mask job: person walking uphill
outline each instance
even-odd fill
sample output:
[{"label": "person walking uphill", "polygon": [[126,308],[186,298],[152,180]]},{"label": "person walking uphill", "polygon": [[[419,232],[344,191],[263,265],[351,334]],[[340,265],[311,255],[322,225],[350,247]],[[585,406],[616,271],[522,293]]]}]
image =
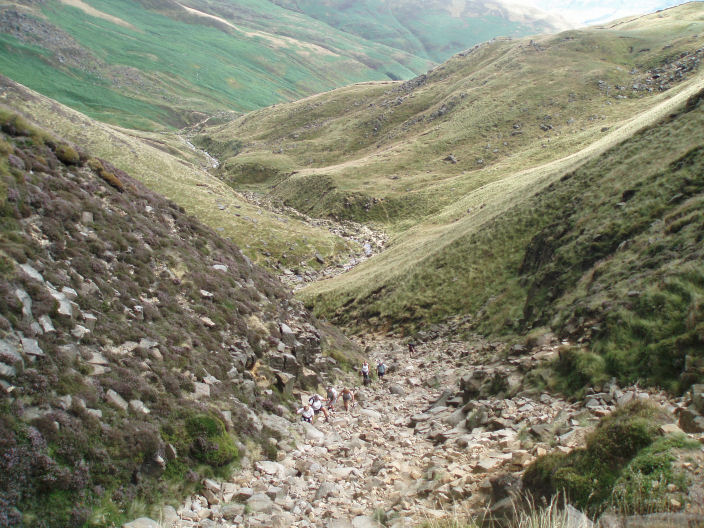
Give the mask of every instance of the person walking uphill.
[{"label": "person walking uphill", "polygon": [[363,383],[365,386],[371,384],[370,369],[368,361],[364,361],[361,368],[361,372],[363,379]]},{"label": "person walking uphill", "polygon": [[336,389],[332,386],[328,386],[327,391],[327,407],[329,411],[333,411],[338,397],[338,393]]},{"label": "person walking uphill", "polygon": [[301,420],[312,424],[312,420],[314,416],[314,412],[312,408],[308,405],[306,405],[301,408],[297,410],[297,413],[302,415]]},{"label": "person walking uphill", "polygon": [[383,378],[386,372],[386,367],[385,363],[381,360],[380,359],[377,365],[377,374],[380,381],[384,379]]},{"label": "person walking uphill", "polygon": [[348,388],[344,388],[341,393],[343,402],[345,409],[346,412],[349,412],[349,407],[351,401],[353,406],[354,406],[354,399],[355,401],[354,393]]},{"label": "person walking uphill", "polygon": [[309,399],[309,403],[315,415],[321,412],[324,414],[326,422],[329,421],[329,417],[327,409],[323,405],[323,399],[317,394],[313,394]]}]

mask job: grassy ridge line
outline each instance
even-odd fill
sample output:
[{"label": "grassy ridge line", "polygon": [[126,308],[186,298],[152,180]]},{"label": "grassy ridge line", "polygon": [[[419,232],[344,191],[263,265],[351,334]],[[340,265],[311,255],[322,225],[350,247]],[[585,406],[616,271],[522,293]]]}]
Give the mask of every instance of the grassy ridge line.
[{"label": "grassy ridge line", "polygon": [[[159,135],[145,134],[151,145],[135,132],[94,121],[74,110],[67,108],[4,78],[5,96],[4,102],[7,107],[23,112],[39,125],[60,134],[81,147],[90,149],[94,154],[109,160],[117,167],[133,175],[153,190],[169,198],[206,224],[220,231],[221,235],[230,237],[254,260],[261,259],[261,251],[266,250],[276,257],[286,252],[291,261],[310,259],[317,252],[328,255],[345,247],[345,242],[325,230],[313,228],[294,220],[284,223],[265,211],[251,205],[223,182],[193,164],[199,157],[175,140],[161,148],[171,148],[169,153],[152,145]],[[307,241],[290,250],[291,240],[300,240],[306,237]],[[245,216],[255,219],[257,223],[244,219]],[[204,165],[204,157],[198,165]],[[218,205],[225,205],[222,211]]]},{"label": "grassy ridge line", "polygon": [[[704,87],[704,76],[700,76],[684,84],[679,92],[639,115],[625,122],[617,129],[580,151],[558,160],[513,174],[479,188],[447,208],[435,218],[433,224],[419,225],[396,237],[388,249],[345,274],[307,286],[297,294],[308,304],[314,306],[317,313],[333,313],[350,300],[368,297],[382,285],[391,288],[415,268],[420,268],[424,260],[440,253],[443,249],[459,239],[479,230],[492,220],[561,177],[565,173],[575,169],[640,131],[654,124],[685,103],[688,99]],[[473,213],[465,217],[458,223],[446,223],[468,208],[472,208]]]}]

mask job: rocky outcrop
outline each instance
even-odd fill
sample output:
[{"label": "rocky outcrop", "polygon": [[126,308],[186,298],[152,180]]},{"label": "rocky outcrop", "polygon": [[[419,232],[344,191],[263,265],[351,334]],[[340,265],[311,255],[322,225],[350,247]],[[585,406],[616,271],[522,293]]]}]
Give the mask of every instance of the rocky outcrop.
[{"label": "rocky outcrop", "polygon": [[[282,435],[276,414],[283,414],[278,393],[316,384],[337,362],[321,354],[330,335],[339,351],[353,346],[343,338],[320,325],[280,282],[252,264],[237,247],[103,160],[98,160],[31,127],[19,116],[3,117],[0,156],[1,189],[0,218],[4,231],[0,247],[0,403],[5,410],[0,422],[0,443],[25,462],[15,464],[12,457],[0,461],[0,472],[15,475],[11,480],[0,478],[0,490],[9,502],[0,507],[45,517],[45,498],[59,488],[70,494],[79,514],[73,522],[79,525],[102,494],[115,493],[116,504],[128,504],[138,488],[166,486],[167,481],[198,478],[196,467],[218,468],[248,454],[244,440],[265,446],[269,435]],[[26,476],[40,473],[49,475],[45,483]],[[72,512],[51,512],[59,518]]]}]

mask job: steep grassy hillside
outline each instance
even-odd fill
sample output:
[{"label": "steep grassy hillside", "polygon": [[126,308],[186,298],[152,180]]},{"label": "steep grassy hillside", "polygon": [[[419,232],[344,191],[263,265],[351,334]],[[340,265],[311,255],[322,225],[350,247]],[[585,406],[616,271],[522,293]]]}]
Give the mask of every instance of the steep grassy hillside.
[{"label": "steep grassy hillside", "polygon": [[526,34],[552,29],[552,25],[529,16],[513,22],[506,11],[476,4],[459,14],[443,3],[421,9],[414,2],[400,2],[393,14],[378,16],[387,9],[377,0],[347,8],[334,4],[320,11],[319,4],[294,6],[285,2],[255,1],[192,0],[186,3],[169,0],[144,0],[140,2],[119,2],[112,0],[52,0],[44,2],[4,2],[0,4],[0,64],[3,74],[96,119],[132,128],[179,127],[201,121],[206,115],[225,110],[247,111],[359,81],[408,78],[427,70],[433,63],[480,41],[501,34]]},{"label": "steep grassy hillside", "polygon": [[335,363],[323,353],[341,356],[354,350],[350,343],[319,323],[275,280],[250,262],[237,247],[110,164],[52,137],[13,114],[0,113],[0,436],[0,526],[74,527],[120,525],[125,519],[134,518],[162,500],[176,500],[199,485],[201,478],[235,471],[240,456],[269,452],[271,436],[283,439],[278,415],[289,413],[286,400],[293,383],[317,385],[320,374]]},{"label": "steep grassy hillside", "polygon": [[[395,234],[390,249],[345,275],[306,288],[301,296],[319,313],[356,328],[402,328],[412,331],[459,314],[473,315],[478,328],[488,333],[512,334],[550,325],[564,333],[593,337],[596,355],[574,360],[584,372],[567,382],[574,390],[592,378],[614,375],[630,382],[640,379],[677,390],[700,378],[699,277],[696,227],[667,231],[667,224],[677,218],[696,218],[696,202],[677,213],[683,202],[698,196],[698,128],[701,124],[696,95],[704,85],[698,69],[703,52],[704,8],[699,2],[603,29],[576,31],[529,41],[498,41],[479,47],[406,84],[354,86],[292,104],[255,112],[203,135],[214,143],[236,142],[242,147],[223,164],[222,177],[233,186],[261,190],[309,213],[378,222]],[[662,253],[648,247],[654,234],[645,232],[659,219]],[[678,111],[694,95],[687,112]],[[588,297],[593,280],[599,285]]]},{"label": "steep grassy hillside", "polygon": [[374,79],[406,78],[430,67],[428,60],[336,30],[311,18],[281,8],[267,1],[211,2],[191,2],[188,6],[172,1],[117,2],[108,0],[74,1],[52,1],[37,3],[7,3],[0,7],[0,67],[5,75],[97,119],[133,128],[149,128],[162,125],[178,127],[199,121],[207,114],[230,109],[243,111],[325,90],[351,82]]},{"label": "steep grassy hillside", "polygon": [[[529,40],[499,40],[476,47],[424,75],[406,83],[379,83],[356,85],[299,101],[253,112],[224,125],[205,129],[201,141],[223,157],[221,176],[235,187],[269,192],[309,214],[383,223],[387,229],[401,232],[420,221],[433,224],[446,220],[432,217],[470,192],[517,172],[569,156],[611,133],[627,120],[669,97],[699,62],[704,41],[701,3],[696,3],[608,29],[575,31]],[[464,215],[456,210],[454,219]]]},{"label": "steep grassy hillside", "polygon": [[273,214],[244,200],[242,196],[208,173],[209,161],[201,153],[193,152],[179,136],[135,132],[102,124],[36,93],[0,75],[0,82],[5,107],[29,116],[38,123],[99,156],[110,160],[116,167],[127,172],[154,191],[166,196],[204,223],[217,230],[220,235],[232,239],[254,260],[267,265],[270,269],[281,266],[294,267],[301,265],[318,266],[314,255],[318,254],[329,260],[362,250],[325,229],[311,226],[300,221]]},{"label": "steep grassy hillside", "polygon": [[430,59],[437,62],[442,62],[454,54],[496,36],[518,36],[552,32],[558,27],[566,29],[565,25],[555,17],[526,8],[519,11],[513,6],[499,2],[434,0],[398,0],[390,1],[368,0],[351,2],[344,0],[273,0],[276,4],[302,12],[331,26],[349,33]]}]

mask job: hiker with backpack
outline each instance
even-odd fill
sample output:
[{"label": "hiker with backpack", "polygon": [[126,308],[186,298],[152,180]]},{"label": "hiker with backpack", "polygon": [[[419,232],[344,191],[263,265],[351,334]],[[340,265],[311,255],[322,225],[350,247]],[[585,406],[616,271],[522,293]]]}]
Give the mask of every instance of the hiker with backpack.
[{"label": "hiker with backpack", "polygon": [[329,420],[329,416],[327,410],[323,405],[323,399],[317,394],[313,394],[309,399],[309,403],[315,415],[321,412],[325,415],[325,421],[328,422]]}]

